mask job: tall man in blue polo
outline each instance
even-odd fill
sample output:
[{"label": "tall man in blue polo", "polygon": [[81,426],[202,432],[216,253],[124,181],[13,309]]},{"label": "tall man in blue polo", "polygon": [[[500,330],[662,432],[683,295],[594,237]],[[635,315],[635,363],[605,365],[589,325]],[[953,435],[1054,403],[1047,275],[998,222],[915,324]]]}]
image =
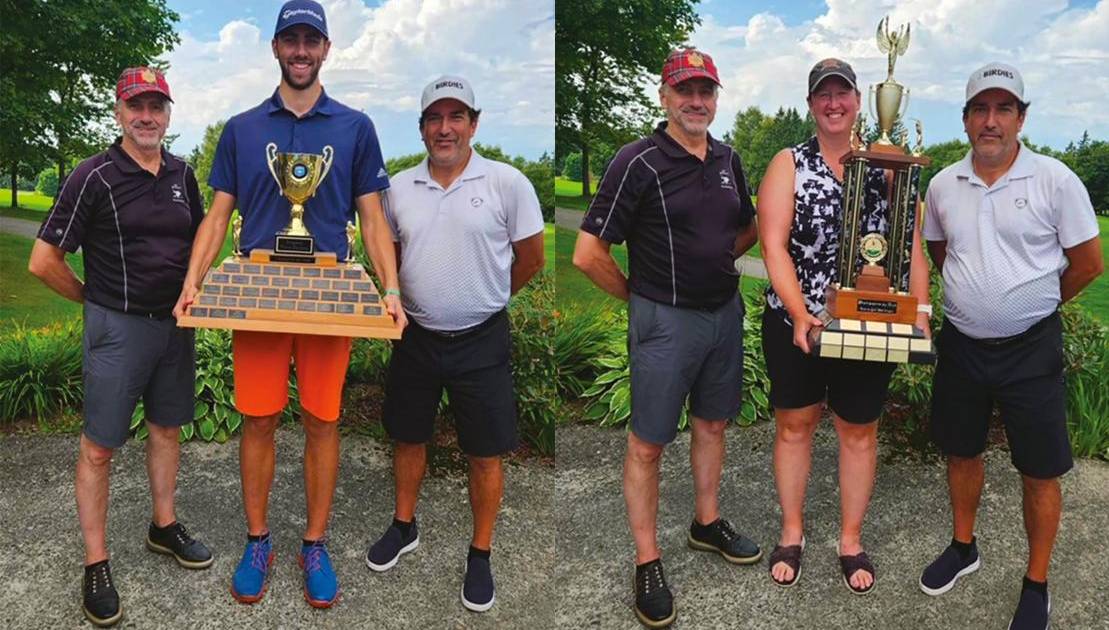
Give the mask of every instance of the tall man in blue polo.
[{"label": "tall man in blue polo", "polygon": [[490,559],[493,530],[503,491],[502,455],[517,447],[516,411],[510,362],[511,346],[506,303],[544,266],[542,214],[535,190],[524,174],[507,164],[486,159],[469,147],[480,116],[469,81],[460,76],[442,76],[425,86],[419,126],[428,155],[421,164],[396,175],[387,196],[386,212],[396,238],[404,306],[413,323],[395,345],[389,367],[383,416],[386,429],[394,442],[395,506],[393,522],[367,553],[367,566],[376,571],[385,571],[420,543],[414,513],[426,465],[426,444],[432,437],[435,417],[444,387],[448,394],[460,445],[468,459],[473,530],[461,592],[463,606],[477,612],[488,610],[495,601]]},{"label": "tall man in blue polo", "polygon": [[[732,563],[753,564],[762,556],[759,547],[736,531],[719,515],[718,490],[725,448],[724,428],[740,409],[743,355],[742,336],[743,303],[738,294],[735,260],[757,241],[755,214],[738,154],[707,133],[716,111],[719,77],[710,55],[688,48],[672,52],[664,64],[659,96],[667,117],[650,136],[624,146],[612,161],[584,218],[575,247],[573,263],[604,291],[629,303],[628,340],[631,381],[631,416],[624,470],[624,491],[636,554],[636,615],[649,628],[670,625],[676,614],[662,568],[656,532],[659,463],[665,445],[675,439],[679,417],[688,395],[692,430],[691,453],[695,494],[694,518],[687,539],[690,548],[716,552]],[[610,245],[627,241],[630,274],[625,277],[610,253]]]},{"label": "tall man in blue polo", "polygon": [[[33,247],[28,268],[55,292],[83,305],[84,423],[77,464],[76,499],[86,555],[82,608],[87,618],[98,626],[113,625],[123,614],[109,567],[106,533],[110,464],[113,452],[127,441],[132,414],[141,396],[149,435],[146,446],[153,514],[146,542],[148,549],[174,556],[181,566],[196,569],[209,567],[213,558],[203,544],[193,539],[176,519],[174,507],[180,426],[194,421],[194,350],[192,330],[176,328],[171,312],[179,283],[184,277],[192,239],[204,213],[196,178],[189,165],[161,147],[170,117],[170,90],[160,71],[141,67],[124,70],[117,84],[115,114],[123,136],[104,151],[80,163],[65,181]],[[82,249],[86,282],[79,280],[65,261],[65,253]]]},{"label": "tall man in blue polo", "polygon": [[[190,304],[223,242],[231,212],[237,206],[243,221],[240,244],[243,251],[274,246],[275,235],[289,220],[290,204],[281,194],[266,165],[265,145],[275,143],[279,152],[321,153],[328,144],[334,149],[333,165],[312,199],[306,202],[305,222],[320,251],[335,251],[340,259],[347,257],[346,224],[358,215],[365,245],[383,289],[385,308],[402,328],[406,320],[399,301],[393,247],[379,194],[389,185],[374,127],[367,116],[328,97],[317,76],[330,48],[323,8],[312,0],[292,0],[284,5],[279,13],[271,47],[281,69],[281,85],[258,106],[229,119],[221,136],[208,183],[215,190],[212,205],[199,230],[177,311]],[[233,337],[236,406],[245,417],[240,445],[240,468],[248,532],[247,544],[232,581],[232,593],[239,602],[252,603],[262,598],[275,553],[267,521],[269,491],[274,477],[274,432],[287,400],[290,359],[295,365],[305,435],[304,476],[308,516],[297,558],[304,571],[305,597],[313,607],[329,607],[338,596],[338,583],[324,542],[338,470],[339,438],[337,421],[352,339],[343,337],[235,331]]]},{"label": "tall man in blue polo", "polygon": [[1034,153],[1018,140],[1029,105],[1019,70],[1005,63],[990,63],[974,72],[967,83],[963,123],[972,147],[964,159],[936,174],[927,190],[924,235],[930,255],[943,276],[945,320],[937,340],[939,353],[932,398],[931,435],[948,460],[948,482],[953,512],[953,537],[950,545],[923,571],[919,587],[930,596],[949,591],[960,577],[979,569],[980,561],[974,525],[984,480],[983,458],[988,424],[995,403],[999,407],[1010,447],[1011,462],[1022,475],[1024,522],[1030,550],[1019,601],[1009,627],[1013,630],[1045,630],[1051,606],[1047,590],[1047,574],[1061,513],[1060,477],[1073,466],[1067,428],[1061,325],[1058,307],[1075,296],[1104,270],[1098,226],[1087,190],[1071,170],[1054,158]]}]

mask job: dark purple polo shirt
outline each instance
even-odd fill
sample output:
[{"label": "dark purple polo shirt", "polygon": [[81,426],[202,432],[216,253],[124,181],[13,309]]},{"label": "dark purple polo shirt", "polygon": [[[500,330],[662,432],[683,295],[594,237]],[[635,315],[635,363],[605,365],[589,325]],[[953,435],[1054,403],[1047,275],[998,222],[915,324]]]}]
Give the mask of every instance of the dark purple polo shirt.
[{"label": "dark purple polo shirt", "polygon": [[39,231],[38,238],[69,252],[82,248],[85,273],[84,298],[99,305],[126,313],[168,317],[180,293],[187,268],[192,240],[204,215],[203,202],[193,170],[186,162],[162,149],[162,165],[156,176],[141,168],[122,148],[118,139],[108,150],[82,161],[66,179],[54,205]]},{"label": "dark purple polo shirt", "polygon": [[650,136],[623,146],[610,164],[580,228],[610,243],[628,242],[630,290],[653,301],[685,308],[715,308],[727,302],[736,294],[739,276],[734,266],[734,244],[740,228],[751,223],[755,212],[739,157],[731,147],[708,136],[708,156],[704,161],[690,154],[665,132],[665,121]]}]

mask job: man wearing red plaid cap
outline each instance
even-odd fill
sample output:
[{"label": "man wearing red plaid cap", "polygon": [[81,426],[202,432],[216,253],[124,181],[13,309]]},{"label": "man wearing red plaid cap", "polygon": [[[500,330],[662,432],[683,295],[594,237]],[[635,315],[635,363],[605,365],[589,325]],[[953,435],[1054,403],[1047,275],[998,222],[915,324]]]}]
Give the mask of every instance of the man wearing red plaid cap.
[{"label": "man wearing red plaid cap", "polygon": [[[636,553],[635,589],[637,618],[648,627],[668,626],[676,617],[671,593],[664,578],[656,534],[659,462],[665,445],[674,439],[687,397],[692,432],[691,453],[695,494],[694,517],[686,540],[690,548],[718,553],[734,564],[753,564],[761,558],[761,549],[720,517],[717,494],[724,455],[724,427],[740,411],[743,355],[742,340],[743,303],[738,294],[735,260],[755,243],[757,236],[753,207],[739,156],[730,147],[713,139],[707,130],[714,117],[720,81],[712,57],[691,47],[671,52],[663,67],[659,98],[667,116],[652,135],[624,146],[612,161],[583,220],[572,262],[603,290],[629,303],[628,341],[631,378],[631,414],[624,473],[624,491]],[[629,274],[625,277],[610,253],[610,245],[626,241],[629,249]]]},{"label": "man wearing red plaid cap", "polygon": [[[177,520],[174,507],[180,427],[194,421],[194,346],[192,330],[177,328],[172,313],[178,287],[183,282],[192,240],[204,214],[201,197],[192,167],[161,147],[170,117],[170,90],[161,72],[143,67],[125,69],[117,83],[115,115],[123,135],[108,150],[83,161],[66,179],[33,247],[28,269],[58,294],[84,305],[84,425],[78,455],[75,493],[85,549],[85,567],[82,610],[96,626],[114,625],[123,615],[109,568],[106,529],[110,461],[114,450],[126,442],[134,409],[141,396],[148,434],[146,447],[153,511],[145,545],[152,551],[172,556],[185,568],[202,569],[212,565],[212,555],[202,543],[192,538]],[[85,276],[83,284],[65,261],[65,254],[82,248]]]}]

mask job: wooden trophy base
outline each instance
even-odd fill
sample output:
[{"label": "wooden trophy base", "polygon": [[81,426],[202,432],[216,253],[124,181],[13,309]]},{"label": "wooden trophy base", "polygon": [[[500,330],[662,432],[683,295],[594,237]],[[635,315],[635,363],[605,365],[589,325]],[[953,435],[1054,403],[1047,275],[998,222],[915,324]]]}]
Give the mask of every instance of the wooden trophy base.
[{"label": "wooden trophy base", "polygon": [[926,338],[922,330],[914,326],[917,315],[917,298],[889,291],[889,281],[881,267],[876,265],[865,265],[856,280],[856,287],[851,289],[830,287],[826,295],[825,326],[813,329],[810,339],[814,355],[822,357],[874,361],[881,362],[930,364],[935,362],[935,352],[931,339]]},{"label": "wooden trophy base", "polygon": [[183,327],[262,331],[338,336],[398,339],[401,333],[385,310],[374,284],[360,264],[338,264],[334,253],[316,253],[306,256],[306,260],[288,260],[289,254],[276,254],[268,250],[253,250],[248,258],[232,256],[207,274],[195,302],[186,309],[186,314],[177,321]]},{"label": "wooden trophy base", "polygon": [[917,319],[917,299],[910,295],[891,291],[889,279],[885,275],[881,265],[864,265],[856,280],[856,288],[842,288],[830,287],[826,294],[826,307],[832,318],[841,318],[907,324],[912,325]]},{"label": "wooden trophy base", "polygon": [[810,338],[813,355],[826,358],[845,359],[898,363],[933,364],[936,359],[935,350],[931,339],[925,337],[922,330],[912,325],[853,319],[829,319],[824,327],[814,328]]}]

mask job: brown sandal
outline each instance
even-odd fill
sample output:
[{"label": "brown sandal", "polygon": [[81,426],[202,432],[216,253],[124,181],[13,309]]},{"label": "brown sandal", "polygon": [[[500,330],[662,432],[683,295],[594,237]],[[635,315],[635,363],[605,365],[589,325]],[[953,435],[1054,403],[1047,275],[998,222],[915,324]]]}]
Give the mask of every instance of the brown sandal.
[{"label": "brown sandal", "polygon": [[[860,552],[859,554],[847,556],[848,555],[839,555],[839,559],[844,583],[853,594],[860,595],[865,595],[872,591],[876,583],[876,574],[874,566],[865,552]],[[868,572],[872,577],[872,581],[867,587],[859,589],[851,585],[850,581],[850,577],[860,570]]]},{"label": "brown sandal", "polygon": [[[777,545],[771,553],[769,557],[769,565],[771,572],[771,579],[779,587],[787,588],[796,584],[801,574],[801,560],[802,554],[805,544],[804,536],[800,544],[785,546]],[[794,574],[792,579],[786,582],[780,581],[773,576],[772,569],[777,563],[783,563],[787,566],[792,569]]]}]

